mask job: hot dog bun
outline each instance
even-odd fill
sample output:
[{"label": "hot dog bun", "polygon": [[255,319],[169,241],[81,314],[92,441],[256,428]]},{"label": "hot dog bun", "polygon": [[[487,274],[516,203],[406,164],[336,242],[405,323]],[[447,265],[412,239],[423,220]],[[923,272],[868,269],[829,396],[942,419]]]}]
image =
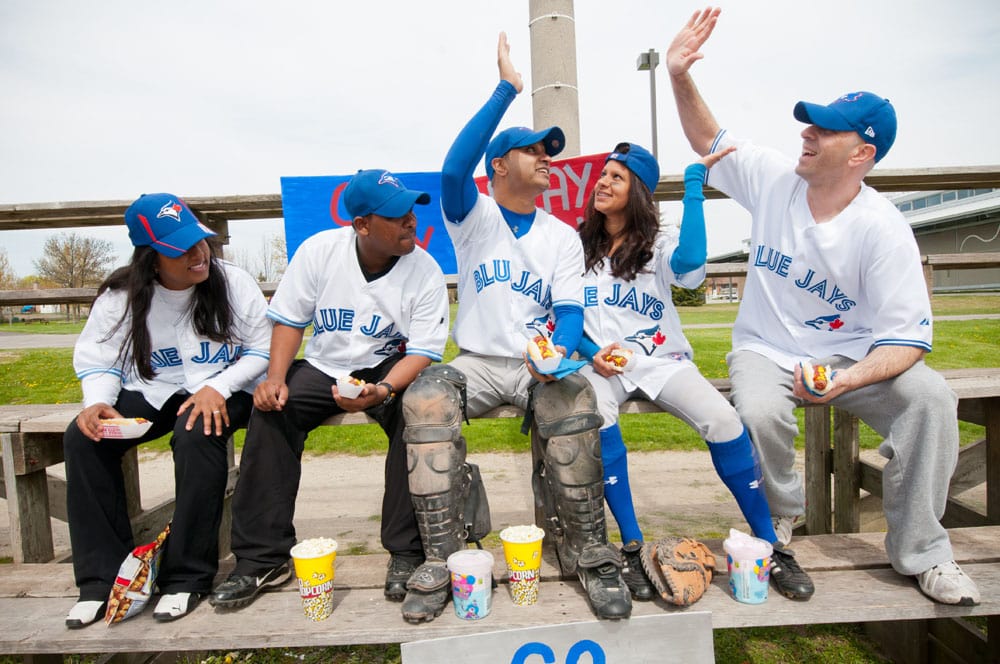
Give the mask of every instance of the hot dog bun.
[{"label": "hot dog bun", "polygon": [[834,373],[829,365],[814,365],[808,361],[802,361],[800,365],[802,372],[803,382],[808,392],[815,396],[822,396],[828,393],[832,388]]}]

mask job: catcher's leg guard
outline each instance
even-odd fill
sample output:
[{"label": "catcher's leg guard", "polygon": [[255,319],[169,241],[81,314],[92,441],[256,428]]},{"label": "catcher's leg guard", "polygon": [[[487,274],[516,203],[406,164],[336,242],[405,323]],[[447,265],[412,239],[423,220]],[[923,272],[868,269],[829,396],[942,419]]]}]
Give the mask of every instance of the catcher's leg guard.
[{"label": "catcher's leg guard", "polygon": [[616,548],[608,544],[604,508],[603,481],[599,429],[602,420],[597,412],[595,395],[588,382],[578,375],[571,375],[559,381],[541,384],[535,388],[532,399],[536,432],[534,444],[540,446],[541,461],[535,469],[533,480],[536,498],[546,512],[545,528],[556,545],[560,566],[564,574],[577,574],[587,591],[589,600],[598,617],[613,619],[629,617],[631,610],[631,596],[620,574],[621,560]]},{"label": "catcher's leg guard", "polygon": [[465,469],[466,445],[461,433],[462,401],[461,392],[465,383],[465,375],[446,365],[435,365],[424,370],[404,393],[402,406],[405,423],[403,438],[407,445],[409,486],[423,546],[427,561],[416,570],[407,582],[407,594],[402,607],[403,617],[410,622],[429,621],[441,613],[449,597],[449,574],[444,564],[448,556],[464,547],[466,538],[463,504],[469,489],[469,476]]}]

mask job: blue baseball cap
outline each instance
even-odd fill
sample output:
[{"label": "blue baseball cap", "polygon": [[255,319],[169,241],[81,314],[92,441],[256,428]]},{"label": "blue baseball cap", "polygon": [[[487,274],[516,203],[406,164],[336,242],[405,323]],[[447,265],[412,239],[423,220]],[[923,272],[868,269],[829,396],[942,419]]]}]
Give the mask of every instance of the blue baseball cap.
[{"label": "blue baseball cap", "polygon": [[876,150],[875,159],[876,163],[885,156],[895,140],[897,128],[897,118],[893,107],[889,101],[871,92],[860,91],[845,94],[826,106],[800,101],[795,105],[793,113],[795,118],[801,122],[813,124],[824,129],[836,131],[853,131],[859,134],[864,141],[875,146]]},{"label": "blue baseball cap", "polygon": [[620,143],[615,147],[615,151],[610,154],[605,162],[612,160],[620,162],[635,174],[651,193],[656,189],[660,175],[660,169],[655,157],[646,149],[634,143]]},{"label": "blue baseball cap", "polygon": [[401,180],[388,171],[380,169],[370,170],[359,170],[352,178],[343,192],[342,199],[346,209],[352,218],[376,214],[388,218],[396,218],[404,216],[410,212],[415,204],[427,205],[431,200],[430,193],[407,189]]},{"label": "blue baseball cap", "polygon": [[168,193],[142,194],[125,212],[125,221],[129,231],[130,240],[134,246],[150,246],[162,255],[171,258],[180,257],[200,240],[217,235],[201,223],[185,202],[178,197]]},{"label": "blue baseball cap", "polygon": [[529,146],[543,141],[545,152],[550,156],[554,156],[562,151],[565,146],[565,137],[563,132],[557,125],[549,128],[536,132],[526,127],[514,127],[506,129],[495,136],[488,145],[485,154],[485,166],[488,179],[492,180],[494,172],[492,165],[492,160],[506,155],[511,149]]}]

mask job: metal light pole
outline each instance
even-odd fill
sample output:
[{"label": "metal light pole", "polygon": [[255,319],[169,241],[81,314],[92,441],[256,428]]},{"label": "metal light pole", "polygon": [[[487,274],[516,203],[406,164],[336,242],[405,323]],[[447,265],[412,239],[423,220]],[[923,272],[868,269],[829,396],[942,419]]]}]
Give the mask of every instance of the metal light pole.
[{"label": "metal light pole", "polygon": [[644,71],[648,70],[650,74],[650,95],[651,117],[652,143],[652,153],[654,157],[658,159],[657,134],[656,94],[655,75],[655,70],[659,62],[659,54],[653,49],[649,49],[649,51],[641,53],[637,60],[637,71]]}]

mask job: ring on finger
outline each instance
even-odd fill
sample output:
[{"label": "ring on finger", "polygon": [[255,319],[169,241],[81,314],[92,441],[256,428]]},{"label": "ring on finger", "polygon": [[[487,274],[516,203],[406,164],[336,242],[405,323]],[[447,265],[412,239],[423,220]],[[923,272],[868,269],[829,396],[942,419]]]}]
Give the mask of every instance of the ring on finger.
[{"label": "ring on finger", "polygon": [[219,410],[214,410],[213,409],[212,414],[219,414],[222,412]]}]

